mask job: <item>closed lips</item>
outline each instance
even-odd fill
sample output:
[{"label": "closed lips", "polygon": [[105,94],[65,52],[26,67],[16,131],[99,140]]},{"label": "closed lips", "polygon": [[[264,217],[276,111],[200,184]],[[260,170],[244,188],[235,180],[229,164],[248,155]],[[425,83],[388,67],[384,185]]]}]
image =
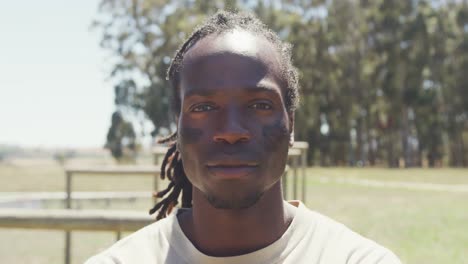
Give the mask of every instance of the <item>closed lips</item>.
[{"label": "closed lips", "polygon": [[256,162],[242,161],[221,161],[217,162],[212,162],[207,164],[208,167],[216,167],[225,168],[234,167],[232,168],[241,167],[254,167],[258,166],[258,163]]},{"label": "closed lips", "polygon": [[249,175],[250,175],[255,172],[258,166],[259,165],[249,164],[218,164],[214,165],[211,165],[207,166],[208,170],[212,173],[217,177],[221,179],[244,179]]},{"label": "closed lips", "polygon": [[209,168],[238,168],[249,167],[254,168],[252,167],[257,167],[258,165],[243,164],[233,165],[229,164],[229,165],[224,164],[221,164],[217,165],[208,165]]}]

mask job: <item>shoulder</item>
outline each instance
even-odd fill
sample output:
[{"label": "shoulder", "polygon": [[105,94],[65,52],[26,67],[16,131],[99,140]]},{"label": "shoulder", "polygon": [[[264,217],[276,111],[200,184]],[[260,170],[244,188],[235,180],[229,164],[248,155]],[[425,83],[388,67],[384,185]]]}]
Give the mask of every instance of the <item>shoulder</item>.
[{"label": "shoulder", "polygon": [[120,264],[121,262],[117,259],[113,259],[112,257],[101,254],[99,254],[88,259],[84,264]]},{"label": "shoulder", "polygon": [[333,259],[333,263],[360,264],[401,264],[400,260],[391,251],[375,242],[358,234],[342,224],[328,217],[308,209],[307,217],[315,222],[315,227],[313,233],[313,238],[310,242],[317,246],[321,247],[322,251],[323,257],[327,259]]},{"label": "shoulder", "polygon": [[158,256],[165,255],[162,253],[167,252],[169,246],[168,237],[170,234],[172,226],[174,220],[178,219],[172,215],[171,216],[151,224],[120,240],[114,244],[109,248],[87,260],[84,264],[114,264],[137,263],[157,263],[155,258]]}]

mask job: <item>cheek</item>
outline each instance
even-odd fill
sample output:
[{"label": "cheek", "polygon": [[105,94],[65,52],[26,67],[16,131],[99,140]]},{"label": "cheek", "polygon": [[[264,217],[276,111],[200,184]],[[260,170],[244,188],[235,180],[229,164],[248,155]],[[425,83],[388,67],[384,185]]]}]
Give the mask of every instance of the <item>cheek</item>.
[{"label": "cheek", "polygon": [[192,184],[196,185],[197,180],[195,172],[199,170],[200,147],[200,143],[203,137],[203,130],[201,129],[188,126],[186,125],[179,125],[178,132],[178,138],[177,142],[179,151],[181,156],[185,172],[189,180]]},{"label": "cheek", "polygon": [[179,138],[181,146],[183,146],[189,144],[194,144],[200,141],[203,136],[203,132],[202,129],[190,127],[188,126],[180,126],[179,131]]},{"label": "cheek", "polygon": [[178,134],[177,147],[180,152],[184,166],[184,167],[189,168],[193,170],[197,163],[197,161],[200,156],[200,144],[202,140],[204,134],[203,129],[193,127],[186,123],[179,123]]},{"label": "cheek", "polygon": [[273,152],[277,150],[285,144],[288,144],[289,140],[289,132],[287,124],[284,120],[278,120],[273,123],[274,124],[266,125],[262,128],[262,133],[263,139],[265,143],[265,147],[266,151]]}]

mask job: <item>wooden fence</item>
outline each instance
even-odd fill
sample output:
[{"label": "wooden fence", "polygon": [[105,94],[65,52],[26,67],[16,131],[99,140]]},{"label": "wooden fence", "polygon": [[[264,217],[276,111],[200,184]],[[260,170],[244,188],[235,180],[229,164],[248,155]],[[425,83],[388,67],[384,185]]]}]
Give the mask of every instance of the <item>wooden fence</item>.
[{"label": "wooden fence", "polygon": [[67,264],[71,263],[71,235],[70,231],[111,231],[116,232],[116,239],[119,240],[123,231],[135,231],[155,221],[155,219],[147,214],[131,211],[89,210],[57,209],[49,209],[45,210],[35,209],[2,209],[0,212],[0,228],[46,229],[53,230],[62,230],[66,231],[66,239],[64,255],[64,259]]},{"label": "wooden fence", "polygon": [[149,216],[148,214],[132,211],[91,210],[56,209],[2,209],[0,212],[0,228],[7,228],[43,229],[73,231],[71,230],[90,231],[111,231],[115,232],[130,231],[135,231],[154,221],[154,217]]},{"label": "wooden fence", "polygon": [[[71,209],[71,198],[72,190],[73,176],[80,175],[105,175],[112,176],[135,175],[139,175],[150,176],[154,178],[153,192],[159,189],[158,183],[160,171],[160,168],[156,166],[125,166],[103,167],[82,167],[68,167],[65,169],[66,181],[66,203],[65,205],[66,209]],[[71,256],[71,234],[68,229],[65,234],[65,264],[71,263],[70,254]],[[120,232],[118,232],[118,237],[120,237]]]}]

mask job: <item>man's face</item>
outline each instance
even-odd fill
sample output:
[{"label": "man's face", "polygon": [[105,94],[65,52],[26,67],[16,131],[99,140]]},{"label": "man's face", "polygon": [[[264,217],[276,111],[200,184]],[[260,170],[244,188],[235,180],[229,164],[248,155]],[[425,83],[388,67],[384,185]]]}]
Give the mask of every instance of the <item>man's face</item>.
[{"label": "man's face", "polygon": [[284,171],[293,125],[293,116],[288,114],[284,103],[285,83],[281,75],[279,54],[267,40],[242,30],[236,30],[220,35],[210,35],[197,42],[186,54],[183,63],[180,88],[181,106],[178,122],[178,145],[187,177],[196,189],[216,208],[233,209],[247,208],[251,206],[280,179]]}]

